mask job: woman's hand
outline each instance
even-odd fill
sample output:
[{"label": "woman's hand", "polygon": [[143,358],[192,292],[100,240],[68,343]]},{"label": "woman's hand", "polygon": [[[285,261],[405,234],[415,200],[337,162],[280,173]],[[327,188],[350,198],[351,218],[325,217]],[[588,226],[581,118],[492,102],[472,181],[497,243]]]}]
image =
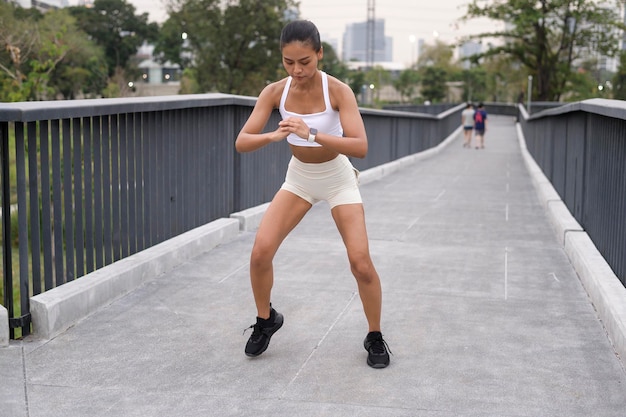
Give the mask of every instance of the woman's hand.
[{"label": "woman's hand", "polygon": [[308,139],[310,130],[309,126],[300,118],[296,117],[290,117],[280,121],[279,124],[279,129],[276,131],[284,132],[286,133],[285,137],[292,133],[296,134],[298,136],[303,139]]}]

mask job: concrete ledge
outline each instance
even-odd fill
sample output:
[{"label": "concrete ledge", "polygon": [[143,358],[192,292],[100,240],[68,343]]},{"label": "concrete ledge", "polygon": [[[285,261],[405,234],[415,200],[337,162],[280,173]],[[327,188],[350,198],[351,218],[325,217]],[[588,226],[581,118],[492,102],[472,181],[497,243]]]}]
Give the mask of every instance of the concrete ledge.
[{"label": "concrete ledge", "polygon": [[33,297],[30,299],[33,328],[35,336],[46,339],[52,339],[98,309],[129,293],[144,283],[170,270],[181,263],[236,237],[239,232],[239,222],[235,219],[223,218],[197,228],[95,271],[80,278]]},{"label": "concrete ledge", "polygon": [[8,310],[4,306],[0,305],[0,347],[9,347],[10,331],[9,325]]},{"label": "concrete ledge", "polygon": [[561,244],[565,247],[565,241],[567,233],[571,231],[583,232],[584,230],[571,214],[565,203],[560,200],[547,200],[547,209],[549,220],[551,221],[552,225],[558,236]]},{"label": "concrete ledge", "polygon": [[266,210],[270,203],[266,203],[261,205],[244,210],[240,212],[230,214],[230,218],[238,220],[239,224],[239,231],[252,231],[257,229]]},{"label": "concrete ledge", "polygon": [[570,232],[566,234],[565,250],[603,323],[618,355],[626,361],[626,289],[621,283],[585,232]]},{"label": "concrete ledge", "polygon": [[518,137],[523,158],[538,194],[540,202],[546,207],[549,219],[564,247],[566,253],[580,280],[597,312],[618,355],[624,360],[626,356],[626,289],[597,249],[592,240],[576,220],[563,202],[526,148],[523,132],[518,123],[517,127]]}]

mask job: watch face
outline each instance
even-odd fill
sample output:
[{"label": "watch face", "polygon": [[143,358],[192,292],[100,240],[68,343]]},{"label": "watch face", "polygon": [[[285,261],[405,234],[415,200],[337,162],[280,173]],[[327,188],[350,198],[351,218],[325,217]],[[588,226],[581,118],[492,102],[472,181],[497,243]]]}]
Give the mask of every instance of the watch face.
[{"label": "watch face", "polygon": [[312,128],[310,130],[310,134],[312,135],[316,135],[318,133],[317,130],[318,129]]}]

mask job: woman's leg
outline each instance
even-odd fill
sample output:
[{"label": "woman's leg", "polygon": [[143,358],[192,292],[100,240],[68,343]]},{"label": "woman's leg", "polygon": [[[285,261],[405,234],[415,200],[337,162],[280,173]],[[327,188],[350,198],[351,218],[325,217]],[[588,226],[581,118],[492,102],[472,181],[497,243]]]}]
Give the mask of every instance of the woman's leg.
[{"label": "woman's leg", "polygon": [[472,131],[467,129],[464,129],[464,138],[465,138],[464,142],[464,146],[469,147],[471,147],[471,139]]},{"label": "woman's leg", "polygon": [[310,203],[290,192],[280,189],[277,193],[265,213],[256,234],[255,240],[250,259],[250,276],[252,289],[257,309],[258,317],[267,319],[270,315],[271,290],[273,285],[273,259],[280,245],[289,233],[301,220],[311,207]]},{"label": "woman's leg", "polygon": [[352,273],[356,279],[359,292],[370,331],[380,331],[382,300],[382,291],[379,277],[370,256],[368,239],[366,230],[363,206],[362,204],[346,204],[335,206],[332,210],[332,215],[346,247]]}]

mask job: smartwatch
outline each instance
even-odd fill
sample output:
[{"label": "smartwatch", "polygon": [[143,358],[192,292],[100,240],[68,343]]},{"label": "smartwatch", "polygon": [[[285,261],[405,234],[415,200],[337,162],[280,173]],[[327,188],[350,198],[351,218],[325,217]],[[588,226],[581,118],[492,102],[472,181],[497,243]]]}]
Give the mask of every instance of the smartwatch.
[{"label": "smartwatch", "polygon": [[317,129],[313,128],[310,128],[310,130],[308,138],[308,142],[310,143],[315,142],[316,136],[318,132]]}]

